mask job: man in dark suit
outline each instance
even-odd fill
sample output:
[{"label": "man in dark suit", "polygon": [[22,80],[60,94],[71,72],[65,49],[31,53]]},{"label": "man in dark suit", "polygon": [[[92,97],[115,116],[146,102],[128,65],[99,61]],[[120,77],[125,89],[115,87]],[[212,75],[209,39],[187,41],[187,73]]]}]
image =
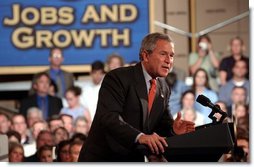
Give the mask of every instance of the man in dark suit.
[{"label": "man in dark suit", "polygon": [[27,98],[21,101],[20,112],[22,114],[26,117],[27,115],[27,110],[31,107],[37,107],[41,109],[43,113],[43,116],[45,120],[52,116],[52,115],[59,114],[60,111],[63,106],[62,104],[62,100],[60,98],[51,96],[48,94],[50,82],[50,79],[48,74],[44,72],[42,72],[35,75],[33,79],[34,82],[32,86],[35,93]]},{"label": "man in dark suit", "polygon": [[[164,137],[178,134],[182,134],[194,130],[194,124],[186,121],[182,121],[180,113],[174,122],[168,110],[168,103],[170,92],[164,79],[172,67],[174,55],[174,45],[172,41],[166,34],[154,33],[146,36],[142,42],[140,52],[140,58],[141,62],[134,66],[119,68],[108,73],[104,79],[99,94],[97,109],[88,137],[80,153],[79,161],[122,161],[129,162],[144,161],[144,156],[136,148],[137,144],[143,144],[148,146],[153,154],[159,157],[167,145]],[[156,91],[154,100],[150,100],[150,85],[153,85],[151,89]],[[150,80],[154,80],[153,84],[150,84]]]},{"label": "man in dark suit", "polygon": [[53,48],[52,50],[51,48],[50,54],[48,59],[50,63],[50,67],[48,70],[44,71],[49,74],[50,78],[54,81],[57,86],[58,91],[56,95],[61,98],[63,98],[66,90],[70,87],[74,85],[74,79],[73,74],[66,71],[61,68],[61,66],[64,60],[63,51],[59,48]]}]

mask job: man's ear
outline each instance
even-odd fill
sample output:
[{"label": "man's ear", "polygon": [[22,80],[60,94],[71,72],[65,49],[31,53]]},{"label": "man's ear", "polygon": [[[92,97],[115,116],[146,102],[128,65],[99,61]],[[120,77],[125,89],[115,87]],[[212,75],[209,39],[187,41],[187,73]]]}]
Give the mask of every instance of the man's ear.
[{"label": "man's ear", "polygon": [[37,90],[37,83],[32,83],[32,88],[35,90]]},{"label": "man's ear", "polygon": [[144,62],[148,62],[148,57],[149,55],[147,51],[143,51],[141,54],[142,57]]}]

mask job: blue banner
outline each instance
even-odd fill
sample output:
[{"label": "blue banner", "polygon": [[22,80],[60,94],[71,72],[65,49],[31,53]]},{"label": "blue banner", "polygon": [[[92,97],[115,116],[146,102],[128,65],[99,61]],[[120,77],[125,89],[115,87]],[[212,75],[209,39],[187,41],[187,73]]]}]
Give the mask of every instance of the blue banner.
[{"label": "blue banner", "polygon": [[65,0],[7,0],[5,1],[0,1],[0,14],[1,24],[0,30],[0,66],[33,66],[48,65],[48,59],[50,48],[58,47],[63,49],[65,59],[63,65],[78,65],[89,64],[96,60],[100,60],[105,61],[108,56],[113,53],[117,53],[122,56],[128,62],[138,59],[139,48],[142,39],[149,31],[149,0],[142,0],[138,1],[132,0]]}]

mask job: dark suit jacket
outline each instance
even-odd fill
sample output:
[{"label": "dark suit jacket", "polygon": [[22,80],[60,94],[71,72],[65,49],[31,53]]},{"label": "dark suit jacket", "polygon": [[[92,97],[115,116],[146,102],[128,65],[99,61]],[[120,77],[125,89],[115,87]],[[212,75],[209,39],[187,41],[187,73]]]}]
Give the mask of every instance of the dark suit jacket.
[{"label": "dark suit jacket", "polygon": [[[55,97],[48,95],[48,117],[51,117],[52,115],[59,114],[61,109],[62,109],[63,105],[62,104],[62,100],[60,98],[56,97]],[[31,96],[30,96],[27,98],[22,100],[21,103],[20,109],[20,113],[26,117],[27,113],[27,110],[31,107],[38,107],[37,100],[37,95],[35,94]]]},{"label": "dark suit jacket", "polygon": [[[61,69],[62,73],[63,73],[64,79],[65,88],[67,89],[72,86],[74,85],[74,79],[73,74]],[[49,69],[44,72],[48,73],[49,76],[50,74],[50,69]]]},{"label": "dark suit jacket", "polygon": [[97,109],[88,137],[80,152],[79,161],[126,161],[124,162],[144,161],[144,157],[136,148],[135,138],[142,132],[147,134],[151,134],[154,132],[162,136],[169,136],[173,135],[172,128],[173,120],[171,115],[169,115],[168,106],[168,101],[170,92],[164,79],[158,78],[156,96],[149,117],[148,114],[148,95],[145,80],[142,69],[141,63],[139,63],[135,66],[127,67],[117,69],[110,72],[105,76],[99,94]]}]

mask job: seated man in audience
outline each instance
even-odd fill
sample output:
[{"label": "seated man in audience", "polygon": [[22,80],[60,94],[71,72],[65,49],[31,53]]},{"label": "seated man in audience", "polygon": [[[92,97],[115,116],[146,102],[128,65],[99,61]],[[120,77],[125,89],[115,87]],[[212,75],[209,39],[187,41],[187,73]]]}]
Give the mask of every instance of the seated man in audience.
[{"label": "seated man in audience", "polygon": [[9,116],[7,114],[1,113],[0,114],[0,134],[5,134],[9,131],[11,126],[11,122]]},{"label": "seated man in audience", "polygon": [[43,112],[43,116],[44,120],[46,120],[50,117],[55,114],[59,114],[60,111],[63,106],[62,103],[61,99],[57,97],[54,97],[48,94],[49,90],[50,80],[49,75],[46,73],[42,72],[35,75],[33,80],[34,82],[32,86],[36,93],[21,101],[20,112],[22,114],[25,116],[27,115],[27,110],[31,107],[37,107]]},{"label": "seated man in audience", "polygon": [[39,162],[40,160],[38,156],[38,151],[41,147],[45,145],[54,146],[54,142],[52,133],[50,131],[46,130],[42,130],[39,134],[36,141],[36,151],[37,149],[36,153],[30,156],[25,158],[25,162]]},{"label": "seated man in audience", "polygon": [[235,114],[235,109],[236,105],[240,103],[245,104],[247,104],[247,92],[245,88],[244,87],[240,87],[236,86],[232,89],[231,96],[232,103],[231,105],[227,105],[228,115],[232,120],[235,118],[233,118]]},{"label": "seated man in audience", "polygon": [[247,69],[246,78],[249,78],[249,58],[243,55],[244,42],[243,41],[240,37],[234,37],[230,42],[231,55],[226,57],[221,60],[219,67],[219,72],[220,84],[222,85],[226,84],[226,82],[230,80],[233,76],[232,70],[234,65],[237,60],[243,60],[245,61],[247,65]]},{"label": "seated man in audience", "polygon": [[28,131],[25,117],[24,116],[20,114],[17,114],[13,116],[11,121],[12,121],[11,129],[18,132],[21,136],[21,144],[29,144],[31,140],[28,135]]},{"label": "seated man in audience", "polygon": [[246,76],[248,69],[247,71],[247,66],[246,61],[242,60],[237,60],[234,65],[232,70],[233,74],[232,80],[231,78],[225,85],[221,86],[220,90],[219,91],[219,100],[224,101],[228,104],[226,105],[230,105],[232,104],[231,95],[232,89],[236,86],[241,86],[245,88],[246,89],[247,97],[248,99],[249,97],[250,87],[250,83]]},{"label": "seated man in audience", "polygon": [[62,114],[61,113],[60,118],[63,122],[64,123],[64,127],[68,132],[70,136],[72,136],[74,128],[73,125],[74,124],[73,121],[73,117],[70,115],[66,114]]},{"label": "seated man in audience", "polygon": [[27,124],[30,129],[32,126],[35,122],[43,120],[43,114],[41,110],[39,108],[35,107],[32,107],[28,109],[27,112],[27,117],[26,115],[27,120]]},{"label": "seated man in audience", "polygon": [[52,133],[58,128],[60,127],[64,127],[64,123],[62,119],[61,119],[59,115],[53,115],[48,121],[49,128]]}]

